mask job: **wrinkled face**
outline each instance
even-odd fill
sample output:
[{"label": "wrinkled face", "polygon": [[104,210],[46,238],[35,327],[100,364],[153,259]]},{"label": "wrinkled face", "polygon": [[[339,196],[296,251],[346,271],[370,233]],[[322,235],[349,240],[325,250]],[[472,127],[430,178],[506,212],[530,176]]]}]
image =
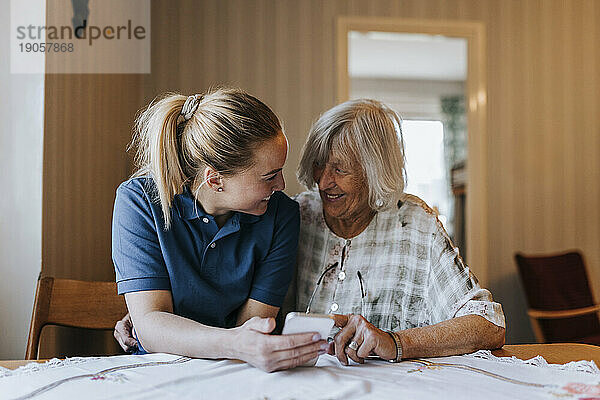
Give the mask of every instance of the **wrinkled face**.
[{"label": "wrinkled face", "polygon": [[324,165],[315,165],[313,168],[313,177],[318,186],[323,205],[323,211],[326,217],[340,219],[352,219],[371,212],[370,206],[368,204],[368,188],[366,178],[360,165],[356,159],[343,159],[339,153],[333,151]]},{"label": "wrinkled face", "polygon": [[255,152],[254,165],[249,169],[235,175],[223,178],[222,208],[232,211],[238,211],[254,215],[261,215],[266,212],[269,199],[274,192],[284,190],[285,186],[282,170],[286,160],[288,148],[287,138],[281,132],[277,137],[261,145]]}]

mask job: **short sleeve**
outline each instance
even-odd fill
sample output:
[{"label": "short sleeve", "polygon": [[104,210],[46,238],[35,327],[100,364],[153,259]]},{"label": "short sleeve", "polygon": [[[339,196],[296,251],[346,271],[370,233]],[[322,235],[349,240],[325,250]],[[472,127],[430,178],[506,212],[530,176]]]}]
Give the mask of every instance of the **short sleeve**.
[{"label": "short sleeve", "polygon": [[123,294],[129,292],[149,290],[170,290],[170,282],[162,254],[156,230],[157,226],[148,195],[141,186],[129,181],[120,185],[117,191],[113,215],[112,234],[112,256],[115,269],[118,293]]},{"label": "short sleeve", "polygon": [[299,204],[285,196],[278,205],[273,236],[272,245],[264,259],[257,264],[250,294],[250,298],[275,307],[280,307],[283,302],[294,274],[300,226]]},{"label": "short sleeve", "polygon": [[442,228],[438,227],[437,232],[432,235],[431,258],[432,265],[428,285],[428,309],[430,316],[430,323],[433,324],[464,315],[479,315],[497,326],[505,327],[505,320],[501,305],[493,300],[491,293],[487,290],[480,287],[477,279],[471,272],[458,253],[458,249],[454,248]]}]

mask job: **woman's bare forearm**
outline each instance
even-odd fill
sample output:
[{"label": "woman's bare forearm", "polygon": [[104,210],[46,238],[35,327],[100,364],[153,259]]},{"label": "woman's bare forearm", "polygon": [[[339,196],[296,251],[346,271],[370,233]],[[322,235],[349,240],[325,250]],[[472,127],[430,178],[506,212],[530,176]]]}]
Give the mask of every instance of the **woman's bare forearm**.
[{"label": "woman's bare forearm", "polygon": [[233,344],[236,331],[232,329],[226,329],[207,326],[186,318],[168,312],[158,311],[151,311],[142,316],[141,320],[134,320],[136,334],[145,350],[152,352],[162,352],[189,356],[197,358],[237,358]]},{"label": "woman's bare forearm", "polygon": [[409,329],[397,332],[402,346],[403,358],[432,357],[447,356],[470,353],[482,349],[494,349],[504,346],[505,329],[497,326],[480,316],[476,315],[467,315],[448,320],[434,325]]},{"label": "woman's bare forearm", "polygon": [[148,350],[154,352],[164,352],[189,356],[199,358],[224,358],[239,359],[268,372],[296,367],[305,363],[323,353],[327,347],[327,342],[313,332],[277,336],[269,335],[275,327],[275,319],[269,318],[253,317],[239,327],[228,329],[210,327],[170,313],[165,311],[152,311],[142,315],[141,324],[134,319],[134,323],[142,344]]},{"label": "woman's bare forearm", "polygon": [[[165,290],[154,290],[126,293],[125,297],[133,325],[140,343],[147,351],[171,353],[199,358],[230,358],[242,360],[265,371],[273,371],[296,367],[316,357],[327,348],[327,343],[312,332],[278,336],[269,335],[275,327],[275,318],[263,318],[255,316],[247,320],[241,326],[229,329],[211,327],[174,314],[171,293]],[[262,307],[260,302],[253,301],[242,308],[249,314],[255,313],[259,315],[276,313],[276,307]]]},{"label": "woman's bare forearm", "polygon": [[271,306],[253,299],[248,299],[244,305],[239,309],[238,316],[236,326],[241,326],[248,320],[253,317],[257,316],[263,318],[274,318],[278,315],[279,307]]}]

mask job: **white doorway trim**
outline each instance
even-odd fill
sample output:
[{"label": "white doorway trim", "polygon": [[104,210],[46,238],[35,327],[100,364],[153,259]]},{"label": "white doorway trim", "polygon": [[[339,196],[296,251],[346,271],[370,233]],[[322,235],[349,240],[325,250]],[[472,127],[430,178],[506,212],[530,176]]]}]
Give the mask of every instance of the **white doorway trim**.
[{"label": "white doorway trim", "polygon": [[483,286],[488,285],[488,236],[487,213],[487,133],[486,129],[487,115],[486,49],[485,26],[480,22],[392,18],[382,17],[349,17],[343,16],[337,18],[337,56],[336,64],[337,86],[337,103],[349,100],[348,41],[348,32],[353,31],[371,31],[428,34],[467,39],[467,75],[466,84],[468,139],[468,174],[466,200],[466,230],[467,252],[466,259]]}]

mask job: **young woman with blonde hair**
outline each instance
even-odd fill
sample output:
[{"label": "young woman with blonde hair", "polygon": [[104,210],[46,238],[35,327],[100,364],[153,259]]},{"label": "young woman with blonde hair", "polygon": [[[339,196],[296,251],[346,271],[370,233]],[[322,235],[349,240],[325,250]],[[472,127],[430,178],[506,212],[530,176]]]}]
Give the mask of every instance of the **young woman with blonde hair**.
[{"label": "young woman with blonde hair", "polygon": [[199,95],[188,96],[169,94],[150,104],[138,117],[134,139],[137,152],[138,169],[131,179],[121,184],[117,190],[113,219],[113,257],[119,294],[124,294],[140,350],[154,352],[165,352],[203,358],[230,358],[243,360],[266,371],[285,369],[300,365],[324,352],[327,344],[313,333],[281,336],[269,335],[275,326],[274,320],[293,275],[300,223],[298,205],[281,192],[285,186],[282,171],[287,155],[287,141],[278,118],[264,103],[239,89],[218,89]]}]

